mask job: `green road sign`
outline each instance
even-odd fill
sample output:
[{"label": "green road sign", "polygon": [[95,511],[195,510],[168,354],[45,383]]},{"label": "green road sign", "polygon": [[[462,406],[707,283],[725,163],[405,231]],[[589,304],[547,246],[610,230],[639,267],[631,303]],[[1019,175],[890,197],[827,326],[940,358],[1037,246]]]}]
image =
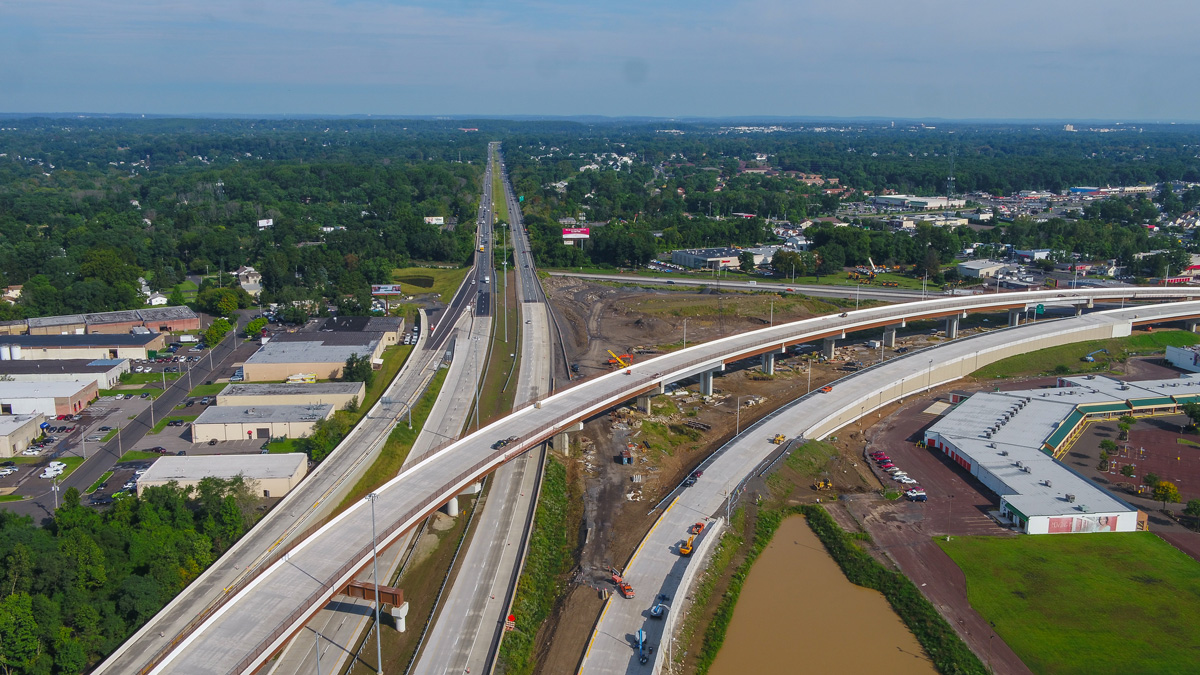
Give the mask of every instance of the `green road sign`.
[{"label": "green road sign", "polygon": [[523,203],[524,199],[523,195],[518,197],[519,201],[519,202]]},{"label": "green road sign", "polygon": [[1038,304],[1036,307],[1036,314],[1040,315],[1045,313],[1045,308],[1043,304]]}]

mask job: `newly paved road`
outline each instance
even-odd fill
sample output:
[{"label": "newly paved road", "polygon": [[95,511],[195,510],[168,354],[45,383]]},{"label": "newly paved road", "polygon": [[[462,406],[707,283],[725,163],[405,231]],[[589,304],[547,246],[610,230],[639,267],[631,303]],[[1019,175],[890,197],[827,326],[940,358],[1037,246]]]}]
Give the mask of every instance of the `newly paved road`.
[{"label": "newly paved road", "polygon": [[[946,383],[929,366],[931,359],[939,365],[969,358],[975,368],[1007,354],[1013,346],[1054,336],[1062,344],[1089,338],[1095,328],[1128,326],[1135,316],[1166,315],[1183,310],[1200,313],[1200,301],[1104,312],[985,333],[909,354],[839,380],[830,393],[814,392],[767,416],[725,445],[700,467],[704,472],[694,487],[677,489],[677,496],[647,535],[623,575],[638,593],[631,601],[615,595],[610,598],[595,631],[580,672],[585,674],[644,673],[649,669],[638,662],[634,637],[639,628],[646,631],[650,644],[658,646],[663,640],[664,621],[649,619],[649,610],[660,593],[679,601],[691,590],[679,584],[689,566],[704,566],[702,556],[682,557],[677,552],[689,526],[714,516],[725,518],[728,495],[736,495],[744,480],[765,468],[766,462],[779,454],[780,446],[770,443],[771,436],[818,438],[832,430],[813,433],[814,423],[848,411],[859,417],[890,401],[872,398],[901,381],[929,370],[934,376],[927,380],[917,377],[909,394]],[[658,672],[663,663],[659,658],[651,672]]]},{"label": "newly paved road", "polygon": [[[386,545],[424,518],[429,511],[499,465],[541,442],[560,428],[652,387],[759,352],[773,345],[808,340],[840,331],[897,322],[901,319],[1040,302],[1085,302],[1089,299],[1113,297],[1115,289],[1080,290],[1070,295],[1042,292],[959,298],[892,305],[853,312],[844,317],[821,317],[731,336],[635,364],[630,370],[601,376],[544,399],[539,407],[527,407],[433,454],[380,489],[376,509],[382,540]],[[239,592],[180,645],[160,667],[158,672],[224,672],[248,669],[264,660],[369,559],[370,512],[358,504],[291,550],[287,559],[276,563]],[[1178,296],[1187,290],[1163,288],[1141,288],[1135,294],[1139,300]],[[494,440],[513,435],[522,440],[499,451],[490,448]],[[1141,307],[1145,320],[1156,308]]]},{"label": "newly paved road", "polygon": [[[417,674],[484,673],[490,666],[509,604],[509,591],[514,585],[536,489],[538,464],[544,459],[541,450],[524,454],[495,471],[487,497],[477,518],[472,536],[454,580],[447,590],[435,621],[426,638],[419,658],[412,671]],[[551,349],[547,309],[533,270],[533,263],[521,225],[519,205],[512,197],[509,181],[503,178],[514,238],[514,260],[518,267],[517,282],[521,322],[520,362],[516,384],[515,406],[529,404],[547,394],[550,386]]]}]

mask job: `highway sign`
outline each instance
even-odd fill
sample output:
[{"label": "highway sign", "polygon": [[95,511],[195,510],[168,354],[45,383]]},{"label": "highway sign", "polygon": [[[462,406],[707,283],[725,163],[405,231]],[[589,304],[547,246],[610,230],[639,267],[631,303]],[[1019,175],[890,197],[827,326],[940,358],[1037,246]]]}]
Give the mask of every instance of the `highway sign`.
[{"label": "highway sign", "polygon": [[1043,304],[1038,304],[1035,309],[1036,313],[1036,314],[1041,315],[1045,313],[1045,308]]}]

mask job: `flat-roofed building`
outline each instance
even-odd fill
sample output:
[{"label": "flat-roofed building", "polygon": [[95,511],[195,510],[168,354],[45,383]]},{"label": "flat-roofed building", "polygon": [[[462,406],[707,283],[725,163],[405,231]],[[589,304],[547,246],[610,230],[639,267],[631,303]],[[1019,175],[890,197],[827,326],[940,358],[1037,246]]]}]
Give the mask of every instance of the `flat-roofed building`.
[{"label": "flat-roofed building", "polygon": [[138,310],[144,326],[153,331],[161,333],[167,333],[199,330],[201,325],[199,316],[192,310],[185,306],[172,306],[168,307],[157,307]]},{"label": "flat-roofed building", "polygon": [[228,480],[240,476],[259,494],[265,497],[278,498],[284,496],[298,485],[307,473],[307,456],[302,453],[168,456],[156,460],[137,482],[137,489],[139,496],[149,487],[166,485],[173,482],[183,488],[197,485],[205,478]]},{"label": "flat-roofed building", "polygon": [[246,382],[280,382],[293,375],[312,374],[318,379],[326,380],[340,378],[346,362],[352,354],[368,358],[373,362],[380,358],[384,345],[381,334],[349,331],[321,331],[313,332],[281,333],[265,344],[243,364],[243,377]]},{"label": "flat-roofed building", "polygon": [[133,328],[143,328],[143,320],[136,310],[127,310],[119,311],[85,314],[85,320],[88,334],[129,334]]},{"label": "flat-roofed building", "polygon": [[40,414],[28,414],[24,415],[0,415],[0,457],[10,458],[24,451],[36,439],[42,435],[41,425],[46,418]]},{"label": "flat-roofed building", "polygon": [[338,316],[327,319],[320,331],[379,333],[385,347],[398,344],[403,337],[405,322],[403,318],[397,317],[371,317],[349,316]]},{"label": "flat-roofed building", "polygon": [[25,382],[0,381],[0,414],[5,415],[39,414],[53,416],[78,413],[99,396],[95,381]]},{"label": "flat-roofed building", "polygon": [[214,439],[218,441],[229,441],[253,439],[296,438],[307,436],[317,422],[331,417],[334,411],[333,405],[315,405],[209,406],[191,425],[193,443],[206,443]]},{"label": "flat-roofed building", "polygon": [[67,359],[59,360],[41,359],[39,360],[0,360],[0,376],[19,382],[94,381],[99,389],[111,389],[120,382],[121,374],[131,371],[129,359]]},{"label": "flat-roofed building", "polygon": [[982,279],[995,277],[998,274],[1007,266],[1005,263],[984,259],[982,260],[973,260],[960,263],[957,266],[957,270],[960,276],[964,278],[975,278]]},{"label": "flat-roofed building", "polygon": [[740,263],[740,250],[724,247],[722,248],[690,249],[673,251],[671,260],[674,264],[693,269],[718,269],[737,268]]},{"label": "flat-roofed building", "polygon": [[28,333],[28,325],[25,319],[18,320],[0,321],[0,336],[7,335],[23,335]]},{"label": "flat-roofed building", "polygon": [[74,334],[85,334],[87,326],[84,315],[62,315],[58,316],[38,317],[27,319],[28,335],[51,335]]},{"label": "flat-roofed building", "polygon": [[219,406],[308,405],[331,405],[338,409],[344,408],[350,401],[356,399],[360,404],[365,400],[366,384],[361,382],[327,382],[294,384],[278,383],[237,383],[228,385],[216,398]]},{"label": "flat-roofed building", "polygon": [[0,347],[9,346],[13,360],[63,359],[149,359],[149,353],[163,350],[166,345],[166,335],[157,333],[140,334],[33,334],[0,338]]}]

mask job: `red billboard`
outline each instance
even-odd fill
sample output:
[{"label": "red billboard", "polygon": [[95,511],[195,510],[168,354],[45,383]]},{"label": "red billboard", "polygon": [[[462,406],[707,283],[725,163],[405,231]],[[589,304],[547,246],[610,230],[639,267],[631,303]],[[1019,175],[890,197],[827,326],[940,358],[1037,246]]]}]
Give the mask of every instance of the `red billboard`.
[{"label": "red billboard", "polygon": [[564,239],[586,239],[590,237],[590,228],[562,228],[562,235]]}]

